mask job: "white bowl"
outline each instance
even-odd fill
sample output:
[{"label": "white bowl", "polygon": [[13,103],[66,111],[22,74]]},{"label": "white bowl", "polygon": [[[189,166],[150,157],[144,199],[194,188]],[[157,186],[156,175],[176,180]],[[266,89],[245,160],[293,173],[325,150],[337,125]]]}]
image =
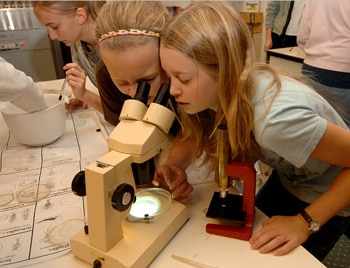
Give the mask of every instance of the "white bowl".
[{"label": "white bowl", "polygon": [[57,140],[64,133],[66,120],[65,104],[63,100],[59,100],[59,94],[44,94],[45,99],[49,108],[40,111],[29,113],[26,112],[9,102],[4,105],[1,110],[2,115],[8,127],[12,134],[18,142],[31,146],[41,146],[49,144]]}]

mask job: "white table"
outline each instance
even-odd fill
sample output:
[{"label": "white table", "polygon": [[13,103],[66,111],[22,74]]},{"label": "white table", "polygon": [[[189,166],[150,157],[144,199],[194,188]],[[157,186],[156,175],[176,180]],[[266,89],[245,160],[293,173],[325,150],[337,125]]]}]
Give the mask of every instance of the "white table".
[{"label": "white table", "polygon": [[[211,267],[257,267],[261,268],[266,267],[281,267],[285,268],[306,267],[326,267],[310,254],[301,246],[284,256],[276,257],[271,254],[260,254],[259,252],[251,250],[248,242],[240,240],[213,235],[206,233],[205,227],[208,222],[205,216],[205,212],[209,205],[213,192],[217,190],[217,185],[213,182],[194,185],[194,193],[185,202],[190,211],[190,219],[160,253],[150,265],[150,267],[158,268],[185,267],[190,267],[175,260],[171,256],[176,255],[188,258],[207,265]],[[91,267],[91,265],[75,257],[71,252],[62,256],[26,266],[34,268],[58,268],[65,267],[84,268]],[[258,210],[256,210],[254,230],[260,227],[266,216]],[[87,146],[92,142],[87,142],[82,146]],[[0,125],[5,123],[0,120]],[[87,153],[89,148],[84,148]],[[61,81],[57,82],[60,86]]]},{"label": "white table", "polygon": [[269,59],[269,64],[273,66],[283,73],[288,75],[297,77],[301,76],[301,70],[304,58],[305,58],[305,54],[302,49],[296,46],[297,47],[289,47],[273,49],[267,51],[267,56]]},{"label": "white table", "polygon": [[[285,256],[276,257],[271,254],[260,254],[259,252],[251,250],[249,242],[205,233],[205,226],[207,222],[205,215],[205,211],[208,207],[212,194],[218,188],[214,182],[195,185],[191,200],[187,203],[190,210],[190,218],[189,220],[150,265],[150,267],[159,268],[166,268],[190,267],[173,259],[170,255],[176,255],[185,257],[213,267],[227,268],[238,267],[256,267],[260,268],[283,267],[283,268],[308,267],[326,267],[300,246]],[[70,253],[61,257],[48,261],[29,266],[35,268],[59,268],[63,267],[86,268],[90,267],[90,265],[78,259]],[[256,210],[255,229],[259,227],[266,218],[259,210]]]}]

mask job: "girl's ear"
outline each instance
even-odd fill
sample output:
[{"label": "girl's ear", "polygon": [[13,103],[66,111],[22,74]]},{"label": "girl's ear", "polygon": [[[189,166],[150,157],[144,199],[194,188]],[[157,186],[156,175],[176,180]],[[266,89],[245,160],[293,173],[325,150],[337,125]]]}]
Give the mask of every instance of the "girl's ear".
[{"label": "girl's ear", "polygon": [[88,16],[86,11],[87,10],[81,7],[80,7],[78,8],[77,8],[76,12],[76,16],[78,23],[82,25],[83,24],[87,21]]}]

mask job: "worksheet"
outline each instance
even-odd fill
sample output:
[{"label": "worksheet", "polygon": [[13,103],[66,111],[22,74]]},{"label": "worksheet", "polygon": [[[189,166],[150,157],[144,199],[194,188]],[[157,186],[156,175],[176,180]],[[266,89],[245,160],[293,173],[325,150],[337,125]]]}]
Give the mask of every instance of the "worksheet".
[{"label": "worksheet", "polygon": [[23,266],[65,254],[70,251],[69,238],[84,227],[86,215],[84,210],[85,202],[84,197],[78,196],[73,193],[71,187],[73,178],[88,165],[92,163],[101,156],[107,153],[107,139],[113,127],[105,121],[99,113],[93,110],[81,110],[71,113],[67,112],[65,132],[60,138],[51,144],[40,147],[29,147],[17,142],[8,129],[0,114],[0,262],[1,266],[10,268]]}]

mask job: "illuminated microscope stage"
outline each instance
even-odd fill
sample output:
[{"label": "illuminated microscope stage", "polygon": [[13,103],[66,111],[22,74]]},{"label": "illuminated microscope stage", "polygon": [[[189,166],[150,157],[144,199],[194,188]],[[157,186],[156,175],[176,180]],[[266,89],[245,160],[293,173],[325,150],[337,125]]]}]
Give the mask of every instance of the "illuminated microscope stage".
[{"label": "illuminated microscope stage", "polygon": [[98,259],[102,264],[101,268],[108,267],[146,267],[166,245],[189,218],[189,213],[187,208],[182,204],[175,201],[171,201],[169,208],[161,214],[156,216],[149,223],[141,222],[132,223],[125,220],[122,223],[123,234],[124,236],[113,248],[106,252],[97,249],[90,246],[88,237],[83,230],[74,236],[70,241],[72,246],[73,254],[87,262],[92,264]]}]

